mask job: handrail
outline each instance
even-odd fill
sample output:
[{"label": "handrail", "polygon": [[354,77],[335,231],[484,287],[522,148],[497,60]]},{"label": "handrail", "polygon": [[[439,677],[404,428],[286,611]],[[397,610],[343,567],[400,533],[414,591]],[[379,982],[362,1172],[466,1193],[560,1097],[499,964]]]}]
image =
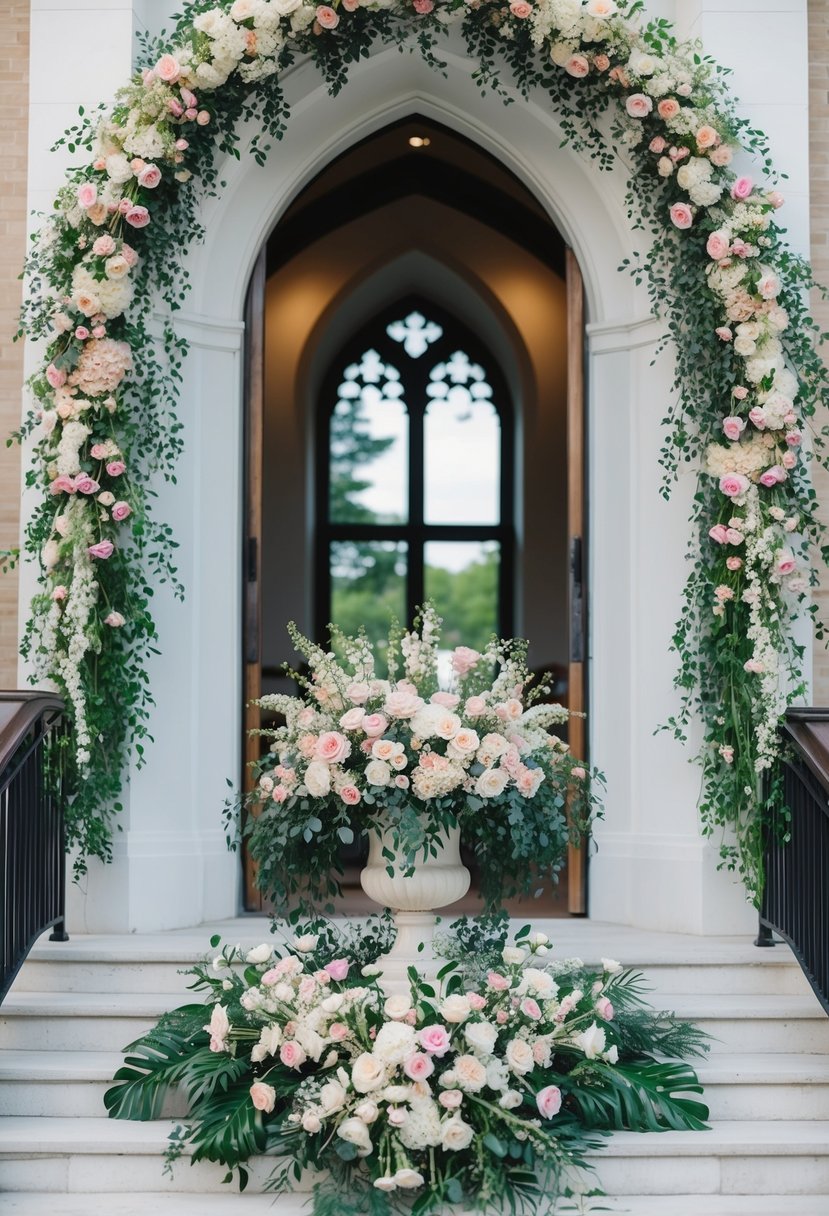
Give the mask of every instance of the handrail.
[{"label": "handrail", "polygon": [[64,826],[65,782],[64,745],[68,727],[61,698],[50,692],[0,692],[0,1002],[3,998],[35,941],[46,929],[53,928],[50,940],[69,940],[65,930],[65,837]]},{"label": "handrail", "polygon": [[788,710],[781,731],[786,747],[782,764],[782,799],[768,833],[765,854],[766,873],[757,945],[773,945],[772,931],[787,941],[825,1011],[829,1014],[829,830],[829,709],[799,707]]}]

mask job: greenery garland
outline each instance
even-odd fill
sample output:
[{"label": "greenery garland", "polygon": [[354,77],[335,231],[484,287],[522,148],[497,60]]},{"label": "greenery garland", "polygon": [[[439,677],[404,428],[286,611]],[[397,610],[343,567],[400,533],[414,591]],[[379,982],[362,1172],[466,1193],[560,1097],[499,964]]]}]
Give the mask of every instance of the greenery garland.
[{"label": "greenery garland", "polygon": [[150,331],[149,310],[156,291],[173,315],[187,292],[182,255],[201,234],[197,214],[202,195],[220,190],[217,165],[221,155],[237,156],[241,120],[252,119],[258,130],[248,147],[260,163],[289,118],[278,75],[299,55],[310,55],[335,94],[377,41],[410,49],[440,70],[436,43],[445,25],[456,21],[477,65],[476,81],[506,100],[541,89],[549,96],[568,144],[609,169],[619,153],[630,168],[628,207],[634,227],[653,236],[649,251],[628,268],[647,286],[676,353],[675,401],[668,409],[663,459],[669,484],[680,463],[703,463],[694,510],[693,566],[674,642],[680,657],[681,714],[667,725],[680,736],[695,713],[703,718],[703,831],[731,828],[721,853],[757,898],[762,883],[763,779],[778,753],[777,726],[786,702],[801,695],[800,655],[789,624],[807,598],[809,542],[821,543],[815,498],[800,457],[806,424],[826,395],[826,374],[811,341],[816,329],[802,298],[812,280],[807,264],[787,250],[775,217],[782,198],[733,173],[729,162],[740,145],[770,166],[763,139],[736,116],[721,69],[692,45],[679,45],[664,19],[639,26],[642,4],[607,0],[335,0],[331,5],[295,0],[197,0],[187,5],[164,44],[145,47],[147,64],[118,95],[114,110],[85,116],[61,141],[86,162],[71,171],[31,252],[22,331],[47,343],[44,367],[30,382],[36,405],[21,434],[38,436],[29,483],[43,489],[43,501],[27,524],[24,551],[41,565],[42,589],[34,600],[23,648],[39,679],[51,678],[66,696],[75,727],[77,791],[67,827],[81,857],[110,855],[110,824],[131,747],[141,761],[152,699],[145,662],[157,642],[149,601],[161,583],[182,594],[171,557],[175,542],[150,511],[158,477],[172,479],[182,439],[174,409],[185,345],[168,322],[160,340]]},{"label": "greenery garland", "polygon": [[597,1193],[588,1155],[614,1131],[702,1130],[709,1115],[696,1074],[683,1058],[707,1052],[707,1038],[695,1028],[648,1006],[642,976],[609,958],[593,969],[578,959],[552,960],[545,935],[525,925],[508,945],[508,916],[455,921],[439,943],[445,962],[434,980],[411,966],[404,991],[384,992],[378,960],[390,941],[388,919],[339,928],[325,922],[297,923],[283,945],[268,941],[247,951],[229,945],[189,973],[208,1001],[173,1010],[131,1047],[104,1100],[111,1118],[158,1119],[165,1097],[175,1086],[187,1099],[187,1120],[172,1129],[167,1155],[169,1169],[182,1155],[219,1164],[245,1188],[252,1157],[275,1157],[264,1189],[282,1193],[300,1183],[303,1172],[326,1173],[313,1186],[313,1216],[391,1216],[395,1211],[434,1216],[459,1203],[465,1212],[551,1213],[559,1196]]}]

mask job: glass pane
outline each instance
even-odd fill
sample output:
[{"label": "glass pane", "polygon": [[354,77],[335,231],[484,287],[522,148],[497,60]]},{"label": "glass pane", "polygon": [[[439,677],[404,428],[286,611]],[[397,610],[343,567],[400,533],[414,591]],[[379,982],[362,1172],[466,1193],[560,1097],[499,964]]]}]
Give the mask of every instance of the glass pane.
[{"label": "glass pane", "polygon": [[368,350],[359,363],[350,364],[345,370],[330,424],[330,518],[332,522],[373,523],[406,522],[408,517],[408,418],[399,372],[391,365],[384,363],[376,351]]},{"label": "glass pane", "polygon": [[393,340],[402,344],[407,354],[413,358],[418,358],[436,341],[442,336],[444,330],[436,323],[428,320],[421,314],[415,311],[408,315],[404,320],[392,322],[387,328],[386,332]]},{"label": "glass pane", "polygon": [[456,646],[463,645],[482,651],[493,633],[499,633],[498,595],[500,556],[500,545],[494,541],[454,542],[426,542],[424,552],[426,597],[435,603],[438,614],[443,618],[442,641],[447,657]]},{"label": "glass pane", "polygon": [[500,419],[491,401],[492,390],[481,367],[470,362],[467,355],[460,351],[432,369],[427,393],[430,399],[426,412],[424,441],[425,481],[424,517],[427,523],[490,524],[500,522]]},{"label": "glass pane", "polygon": [[365,541],[339,541],[330,545],[331,597],[331,620],[347,634],[355,635],[363,626],[369,638],[378,648],[380,656],[376,672],[381,678],[385,676],[382,652],[393,616],[403,623],[406,617],[405,593],[407,566],[407,545],[403,542]]}]

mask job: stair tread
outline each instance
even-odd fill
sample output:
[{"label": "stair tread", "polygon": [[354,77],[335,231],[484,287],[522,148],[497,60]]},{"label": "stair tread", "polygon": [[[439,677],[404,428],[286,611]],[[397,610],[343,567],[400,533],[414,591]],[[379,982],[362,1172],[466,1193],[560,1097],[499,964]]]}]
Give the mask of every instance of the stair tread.
[{"label": "stair tread", "polygon": [[[829,1120],[747,1121],[713,1121],[708,1132],[672,1131],[658,1133],[616,1132],[600,1150],[602,1156],[716,1156],[739,1155],[766,1156],[776,1147],[787,1154],[796,1156],[829,1155]],[[160,1120],[140,1122],[105,1119],[91,1116],[69,1117],[10,1116],[0,1120],[0,1154],[109,1153],[155,1154],[164,1150],[169,1132],[180,1120]]]},{"label": "stair tread", "polygon": [[[735,1084],[829,1084],[829,1057],[820,1054],[776,1053],[723,1053],[692,1062],[704,1085]],[[0,1082],[29,1080],[37,1082],[90,1081],[110,1081],[123,1062],[123,1053],[118,1051],[63,1050],[56,1051],[8,1049],[0,1051]]]},{"label": "stair tread", "polygon": [[[0,1202],[5,1216],[110,1216],[114,1211],[120,1216],[143,1216],[163,1210],[166,1216],[209,1216],[213,1213],[239,1213],[240,1207],[239,1194],[229,1188],[222,1193],[194,1194],[160,1191],[137,1194],[111,1193],[68,1194],[36,1193],[3,1194]],[[609,1196],[594,1200],[596,1213],[607,1211],[634,1216],[826,1216],[826,1195],[743,1195],[645,1196],[627,1195],[622,1197]],[[276,1198],[270,1194],[245,1193],[243,1201],[246,1214],[270,1213],[274,1216],[308,1216],[307,1194],[287,1195]]]},{"label": "stair tread", "polygon": [[[170,992],[155,993],[46,991],[24,991],[9,993],[0,1009],[0,1016],[73,1016],[154,1017],[164,1011],[183,1004],[200,1004],[199,995]],[[657,1007],[668,1009],[683,1017],[704,1019],[738,1017],[742,1019],[825,1018],[825,1013],[814,995],[780,994],[737,994],[731,995],[696,993],[654,995],[650,1002]]]}]

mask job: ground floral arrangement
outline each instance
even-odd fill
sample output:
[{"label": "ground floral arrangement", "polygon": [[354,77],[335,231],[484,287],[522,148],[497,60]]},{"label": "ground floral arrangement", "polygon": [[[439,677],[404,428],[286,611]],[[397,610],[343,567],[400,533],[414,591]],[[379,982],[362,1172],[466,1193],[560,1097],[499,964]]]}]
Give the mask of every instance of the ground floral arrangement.
[{"label": "ground floral arrangement", "polygon": [[184,344],[168,321],[161,336],[151,332],[150,311],[164,300],[171,316],[187,292],[183,254],[199,236],[198,209],[203,193],[219,190],[219,158],[237,154],[241,119],[250,119],[258,131],[247,147],[260,162],[289,119],[278,76],[299,54],[311,56],[335,93],[374,43],[399,43],[441,70],[436,44],[447,24],[458,23],[483,87],[504,95],[546,92],[569,144],[607,169],[619,154],[628,167],[631,222],[652,236],[648,251],[628,269],[646,284],[676,353],[676,397],[666,416],[666,489],[681,462],[701,467],[685,610],[675,634],[683,710],[667,725],[681,737],[695,712],[704,718],[702,830],[732,829],[721,850],[756,899],[762,883],[762,834],[769,805],[760,787],[779,750],[777,727],[786,702],[802,694],[800,658],[789,627],[813,580],[806,546],[823,539],[802,457],[809,419],[826,393],[826,374],[814,350],[803,290],[813,284],[807,264],[786,250],[777,217],[781,195],[730,167],[736,150],[749,149],[768,178],[773,173],[762,138],[737,117],[721,70],[694,45],[678,45],[665,20],[640,24],[641,4],[604,0],[342,0],[319,5],[301,0],[200,0],[185,5],[170,36],[145,51],[146,66],[119,92],[114,108],[86,116],[62,141],[79,158],[32,248],[23,329],[46,344],[43,366],[30,383],[36,405],[22,433],[36,436],[36,464],[28,478],[44,495],[26,530],[25,552],[42,566],[42,591],[35,597],[24,646],[39,680],[52,679],[68,699],[75,730],[78,791],[68,818],[69,838],[84,856],[109,856],[110,826],[130,748],[141,758],[152,697],[145,663],[157,640],[148,600],[159,584],[177,585],[169,530],[151,519],[152,486],[172,472],[182,440],[174,409]]},{"label": "ground floral arrangement", "polygon": [[588,1157],[612,1130],[703,1129],[708,1115],[694,1070],[682,1058],[707,1051],[704,1035],[644,1003],[642,976],[607,958],[597,970],[576,959],[552,961],[546,936],[525,926],[508,946],[508,918],[504,915],[455,922],[437,943],[447,961],[432,984],[411,967],[409,989],[388,996],[381,987],[378,957],[390,943],[390,924],[384,917],[361,926],[320,922],[297,926],[297,935],[278,948],[269,941],[247,952],[229,945],[191,974],[211,1005],[191,1004],[164,1015],[155,1029],[132,1045],[105,1101],[111,1117],[157,1119],[169,1087],[180,1086],[188,1097],[189,1117],[170,1137],[169,1164],[183,1154],[220,1163],[245,1186],[250,1158],[269,1153],[277,1159],[266,1186],[279,1192],[301,1182],[304,1171],[327,1171],[313,1186],[314,1216],[386,1215],[401,1206],[423,1216],[457,1203],[472,1211],[541,1213],[560,1197],[595,1190]]},{"label": "ground floral arrangement", "polygon": [[571,716],[560,705],[535,703],[550,690],[542,681],[532,688],[525,643],[493,640],[485,653],[458,646],[448,657],[451,676],[440,688],[440,620],[429,603],[420,612],[414,630],[392,629],[383,656],[389,678],[376,678],[374,649],[365,637],[349,637],[334,629],[328,651],[288,627],[294,647],[307,660],[308,677],[292,671],[305,696],[268,695],[256,704],[285,718],[283,725],[254,732],[272,740],[267,752],[254,767],[254,791],[228,806],[231,846],[236,844],[243,824],[257,868],[256,884],[279,913],[298,900],[304,909],[334,908],[328,901],[340,893],[342,844],[352,844],[356,832],[385,831],[390,874],[396,861],[411,873],[418,859],[437,853],[445,829],[459,826],[465,843],[475,854],[484,904],[495,908],[507,897],[538,892],[557,879],[571,841],[575,843],[588,831],[601,784],[601,774],[591,774],[571,755],[567,744],[547,730]]}]

